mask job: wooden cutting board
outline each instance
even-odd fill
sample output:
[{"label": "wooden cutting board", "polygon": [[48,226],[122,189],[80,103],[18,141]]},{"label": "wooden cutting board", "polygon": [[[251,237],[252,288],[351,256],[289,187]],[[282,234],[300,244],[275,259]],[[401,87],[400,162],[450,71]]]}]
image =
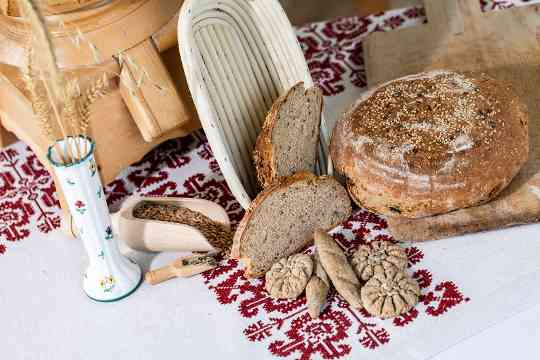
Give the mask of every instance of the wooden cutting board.
[{"label": "wooden cutting board", "polygon": [[494,77],[511,83],[527,105],[529,114],[530,148],[529,160],[520,173],[500,197],[487,204],[433,217],[413,220],[396,218],[389,218],[389,228],[397,240],[422,241],[521,224],[540,221],[540,25],[540,6],[534,5],[497,11],[482,13],[478,0],[425,0],[425,7],[428,23],[420,26],[384,33],[374,33],[364,43],[364,49],[368,83],[370,87],[389,80],[406,75],[434,69],[447,68],[459,70],[482,70]]}]

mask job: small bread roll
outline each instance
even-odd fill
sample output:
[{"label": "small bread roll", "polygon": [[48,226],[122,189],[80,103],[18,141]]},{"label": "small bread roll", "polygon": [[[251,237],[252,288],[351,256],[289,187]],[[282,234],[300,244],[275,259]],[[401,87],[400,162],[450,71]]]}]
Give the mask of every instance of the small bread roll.
[{"label": "small bread roll", "polygon": [[327,274],[322,265],[318,253],[316,253],[313,260],[313,274],[306,287],[306,301],[308,309],[308,312],[313,319],[318,318],[323,311],[330,288],[330,281]]},{"label": "small bread roll", "polygon": [[361,285],[352,267],[343,251],[333,238],[324,231],[319,229],[314,232],[314,238],[321,264],[328,275],[337,292],[354,308],[363,308],[360,294]]}]

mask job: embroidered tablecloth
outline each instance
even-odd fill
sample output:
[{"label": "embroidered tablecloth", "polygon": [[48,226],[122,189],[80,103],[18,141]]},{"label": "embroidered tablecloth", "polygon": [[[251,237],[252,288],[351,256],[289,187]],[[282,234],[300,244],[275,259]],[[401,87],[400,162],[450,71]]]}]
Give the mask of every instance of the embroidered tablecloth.
[{"label": "embroidered tablecloth", "polygon": [[[81,244],[64,236],[59,230],[59,210],[52,179],[28,147],[19,142],[0,151],[0,356],[6,359],[61,359],[238,358],[343,359],[347,358],[400,359],[452,358],[450,347],[492,326],[500,326],[504,320],[524,311],[538,317],[540,313],[540,261],[539,224],[422,244],[405,244],[409,270],[422,289],[420,304],[407,313],[391,320],[382,320],[349,306],[340,296],[331,293],[327,307],[320,319],[312,320],[308,315],[304,297],[294,301],[276,301],[269,298],[262,279],[248,280],[243,276],[243,267],[233,260],[224,260],[218,268],[191,279],[173,280],[154,287],[145,284],[133,295],[117,303],[103,304],[92,302],[82,293],[81,276],[86,260]],[[332,121],[366,89],[361,42],[369,32],[418,25],[425,21],[423,8],[415,7],[364,17],[344,18],[329,22],[309,24],[298,29],[298,35],[314,79],[325,91],[325,116]],[[204,135],[198,132],[190,136],[164,143],[125,171],[106,188],[108,203],[114,211],[129,194],[199,197],[217,202],[226,209],[235,224],[244,213],[229,191]],[[360,245],[373,240],[391,241],[384,218],[358,208],[349,220],[331,232],[334,238],[349,254]],[[179,254],[146,254],[125,249],[147,269],[165,264]],[[481,1],[484,10],[497,10],[514,5],[526,5],[529,1]],[[532,320],[529,333],[539,333],[540,325]],[[506,340],[513,344],[519,341],[509,334]],[[484,348],[479,354],[490,354]]]}]

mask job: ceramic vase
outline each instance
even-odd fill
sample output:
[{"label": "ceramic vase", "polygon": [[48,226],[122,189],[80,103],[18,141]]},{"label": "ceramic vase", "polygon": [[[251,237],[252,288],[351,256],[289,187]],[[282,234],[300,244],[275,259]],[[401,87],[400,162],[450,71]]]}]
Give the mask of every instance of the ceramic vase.
[{"label": "ceramic vase", "polygon": [[94,156],[95,143],[91,139],[79,137],[58,141],[56,149],[60,149],[60,153],[64,154],[66,149],[70,149],[72,154],[78,154],[75,145],[76,141],[80,143],[79,152],[85,151],[84,156],[80,156],[81,160],[67,164],[63,164],[57,152],[51,147],[48,152],[48,158],[54,169],[79,235],[83,243],[89,259],[89,265],[84,274],[83,287],[86,294],[92,299],[106,302],[115,301],[130,295],[140,285],[142,278],[142,272],[139,266],[132,260],[121,254],[111,226],[111,220],[104,193]]}]

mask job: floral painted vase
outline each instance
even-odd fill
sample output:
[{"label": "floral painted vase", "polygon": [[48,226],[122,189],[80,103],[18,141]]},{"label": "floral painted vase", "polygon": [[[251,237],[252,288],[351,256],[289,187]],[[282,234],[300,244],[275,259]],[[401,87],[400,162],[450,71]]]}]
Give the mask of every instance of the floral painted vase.
[{"label": "floral painted vase", "polygon": [[[77,228],[89,258],[89,266],[84,274],[83,287],[86,294],[94,300],[107,302],[118,300],[127,296],[134,292],[140,284],[142,279],[142,272],[139,266],[132,260],[124,256],[120,252],[111,227],[111,221],[94,155],[95,144],[91,139],[82,137],[77,139],[84,149],[89,149],[86,154],[81,160],[68,164],[62,164],[56,152],[49,148],[48,159],[53,166],[73,218],[74,223]],[[68,138],[67,141],[58,141],[59,148],[64,151],[68,145],[76,155],[75,144],[76,138]]]}]

